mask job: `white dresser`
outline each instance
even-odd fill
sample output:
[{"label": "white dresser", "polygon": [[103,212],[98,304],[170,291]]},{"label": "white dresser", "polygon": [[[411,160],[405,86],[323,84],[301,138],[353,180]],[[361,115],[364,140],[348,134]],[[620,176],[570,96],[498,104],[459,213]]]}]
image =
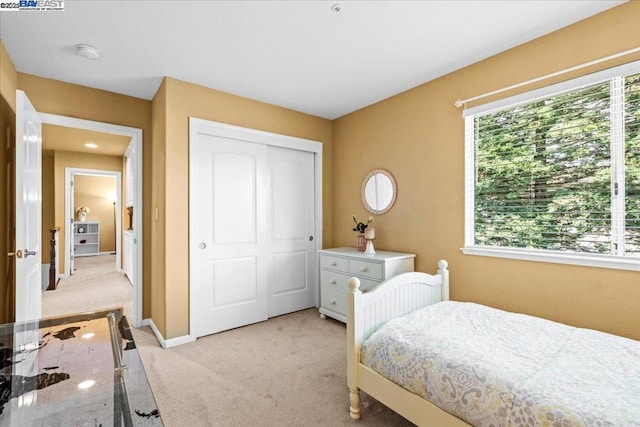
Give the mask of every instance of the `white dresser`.
[{"label": "white dresser", "polygon": [[349,277],[358,277],[361,283],[360,290],[366,292],[382,282],[398,274],[414,271],[414,262],[415,254],[382,251],[378,251],[373,255],[367,255],[351,247],[337,248],[320,250],[320,261],[321,305],[319,310],[322,318],[329,316],[346,323],[346,303]]}]

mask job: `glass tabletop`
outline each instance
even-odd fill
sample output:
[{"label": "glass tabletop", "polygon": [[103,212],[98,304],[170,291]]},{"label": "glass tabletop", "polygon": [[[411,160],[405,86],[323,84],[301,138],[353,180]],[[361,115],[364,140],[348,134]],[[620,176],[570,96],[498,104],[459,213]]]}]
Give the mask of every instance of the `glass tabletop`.
[{"label": "glass tabletop", "polygon": [[120,308],[96,312],[84,313],[41,320],[0,325],[0,426],[130,426],[163,425],[127,321]]}]

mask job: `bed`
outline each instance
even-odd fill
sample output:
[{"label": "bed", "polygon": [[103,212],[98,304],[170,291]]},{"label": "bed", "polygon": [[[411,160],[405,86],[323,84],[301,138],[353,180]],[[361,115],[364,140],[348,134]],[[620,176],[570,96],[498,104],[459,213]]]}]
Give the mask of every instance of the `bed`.
[{"label": "bed", "polygon": [[640,342],[591,330],[576,328],[543,319],[499,310],[477,304],[449,301],[449,274],[446,261],[439,261],[437,274],[407,273],[396,276],[366,293],[360,292],[358,278],[349,279],[347,326],[348,384],[350,391],[350,414],[352,419],[360,419],[360,389],[419,426],[535,426],[539,425],[578,426],[640,426]]}]

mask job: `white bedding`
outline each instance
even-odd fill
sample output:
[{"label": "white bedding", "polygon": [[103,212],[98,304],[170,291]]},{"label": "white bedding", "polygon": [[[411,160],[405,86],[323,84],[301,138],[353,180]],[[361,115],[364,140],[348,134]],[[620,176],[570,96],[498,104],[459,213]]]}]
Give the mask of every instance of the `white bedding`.
[{"label": "white bedding", "polygon": [[640,342],[590,330],[576,328],[534,317],[506,312],[475,304],[448,301],[431,305],[403,317],[390,321],[373,334],[362,346],[362,363],[403,387],[426,398],[441,408],[476,426],[640,426]]}]

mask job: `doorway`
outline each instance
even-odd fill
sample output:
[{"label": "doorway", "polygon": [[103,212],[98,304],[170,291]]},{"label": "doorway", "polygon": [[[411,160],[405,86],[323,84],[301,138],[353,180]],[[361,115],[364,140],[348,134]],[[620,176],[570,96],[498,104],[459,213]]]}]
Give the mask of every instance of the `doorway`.
[{"label": "doorway", "polygon": [[122,185],[121,172],[104,170],[71,168],[67,167],[65,171],[65,218],[64,223],[73,225],[65,229],[65,262],[65,276],[72,276],[78,267],[75,262],[78,257],[108,255],[113,254],[114,268],[118,273],[122,271],[121,255],[122,217],[121,201]]},{"label": "doorway", "polygon": [[[124,169],[124,152],[127,148],[127,144],[136,155],[128,159],[127,171],[134,178],[127,181],[131,183],[131,188],[127,188],[126,194],[127,200],[127,211],[132,213],[127,218],[127,234],[132,237],[129,247],[129,261],[133,266],[129,277],[132,284],[132,314],[129,319],[133,326],[138,327],[142,325],[142,297],[143,271],[142,267],[143,251],[142,239],[143,225],[142,186],[143,182],[142,169],[142,133],[141,129],[56,115],[44,113],[40,113],[44,125],[52,125],[77,130],[91,131],[126,139],[125,149],[119,152],[121,166],[120,170]],[[122,232],[116,232],[116,261],[119,271],[123,270],[119,254],[123,253],[121,244],[122,238]],[[69,203],[64,203],[64,225],[69,225],[70,231],[72,224],[70,218],[75,214]],[[123,191],[117,191],[115,211],[118,213],[122,212]],[[116,215],[116,230],[122,230],[122,223],[123,215]],[[78,166],[76,172],[87,174],[96,174],[95,170],[87,171]],[[123,177],[119,176],[117,187],[122,188]],[[70,268],[65,265],[62,271],[70,272]],[[71,239],[64,246],[71,245]],[[105,172],[99,169],[99,173]],[[111,205],[113,210],[113,199]],[[73,233],[68,233],[70,237]]]}]

